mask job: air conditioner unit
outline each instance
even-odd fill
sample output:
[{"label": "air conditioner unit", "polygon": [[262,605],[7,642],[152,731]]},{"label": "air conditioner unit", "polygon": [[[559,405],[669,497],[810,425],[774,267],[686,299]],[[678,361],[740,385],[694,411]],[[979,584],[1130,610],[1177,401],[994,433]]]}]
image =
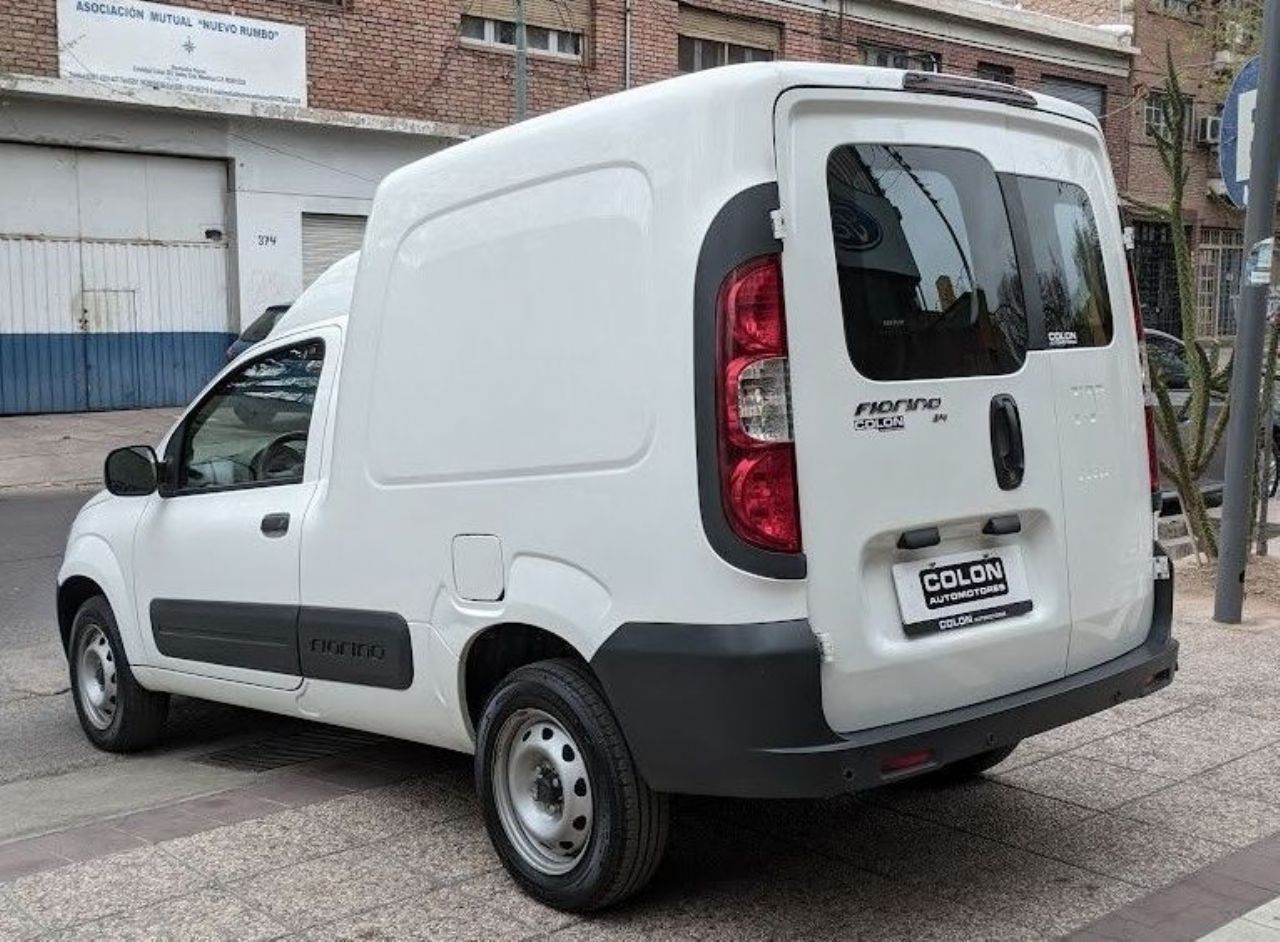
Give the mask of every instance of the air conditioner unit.
[{"label": "air conditioner unit", "polygon": [[1221,133],[1221,118],[1217,116],[1202,116],[1197,120],[1195,130],[1195,142],[1203,145],[1216,145],[1220,143]]}]

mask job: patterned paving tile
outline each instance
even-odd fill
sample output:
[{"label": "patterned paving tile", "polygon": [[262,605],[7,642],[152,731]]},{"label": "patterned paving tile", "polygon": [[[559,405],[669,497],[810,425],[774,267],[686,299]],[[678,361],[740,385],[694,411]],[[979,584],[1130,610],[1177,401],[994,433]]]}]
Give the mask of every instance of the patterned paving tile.
[{"label": "patterned paving tile", "polygon": [[303,929],[406,898],[426,895],[433,887],[432,879],[414,872],[372,849],[362,847],[307,861],[230,884],[229,889],[251,905],[293,929]]},{"label": "patterned paving tile", "polygon": [[399,942],[508,942],[541,936],[545,930],[525,924],[486,901],[463,892],[458,887],[446,887],[418,899],[405,900],[367,912],[346,917],[310,930],[300,937],[305,942],[377,942],[395,940]]},{"label": "patterned paving tile", "polygon": [[1058,835],[1044,850],[1048,854],[1098,873],[1115,877],[1137,885],[1152,887],[1163,885],[1226,855],[1230,849],[1224,845],[1141,822],[1105,814],[1087,821]]},{"label": "patterned paving tile", "polygon": [[63,928],[188,893],[207,884],[209,879],[170,857],[157,847],[151,846],[73,864],[62,868],[21,878],[8,885],[9,895],[28,915],[47,928]]},{"label": "patterned paving tile", "polygon": [[1057,756],[995,776],[998,781],[1052,798],[1098,810],[1110,809],[1173,784],[1173,780],[1144,771],[1133,770],[1095,761],[1075,752]]},{"label": "patterned paving tile", "polygon": [[156,940],[181,940],[185,942],[252,942],[280,937],[288,930],[286,926],[221,889],[209,888],[192,894],[76,926],[57,934],[57,942],[96,942],[107,939],[117,942],[152,942]]},{"label": "patterned paving tile", "polygon": [[352,837],[307,816],[300,810],[288,810],[269,817],[247,821],[156,845],[174,859],[214,878],[226,881],[244,878],[253,874],[287,866],[345,849],[357,842]]},{"label": "patterned paving tile", "polygon": [[1240,847],[1246,846],[1280,830],[1280,807],[1240,795],[1234,795],[1193,784],[1182,784],[1153,794],[1121,806],[1115,810],[1116,814],[1199,837]]}]

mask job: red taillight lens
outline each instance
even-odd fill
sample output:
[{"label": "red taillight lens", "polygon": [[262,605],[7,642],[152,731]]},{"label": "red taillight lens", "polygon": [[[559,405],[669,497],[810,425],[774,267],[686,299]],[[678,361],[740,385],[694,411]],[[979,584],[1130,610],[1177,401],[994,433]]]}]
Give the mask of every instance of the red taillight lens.
[{"label": "red taillight lens", "polygon": [[773,255],[751,260],[730,272],[722,284],[717,299],[718,332],[718,451],[722,500],[729,524],[739,538],[762,548],[783,552],[799,552],[801,546],[794,446],[793,442],[780,257]]},{"label": "red taillight lens", "polygon": [[1134,269],[1131,255],[1127,254],[1129,283],[1133,316],[1140,357],[1139,363],[1142,376],[1144,399],[1144,411],[1150,492],[1154,495],[1161,491],[1154,414],[1154,397],[1150,386],[1149,364],[1145,340],[1145,330],[1143,325]]}]

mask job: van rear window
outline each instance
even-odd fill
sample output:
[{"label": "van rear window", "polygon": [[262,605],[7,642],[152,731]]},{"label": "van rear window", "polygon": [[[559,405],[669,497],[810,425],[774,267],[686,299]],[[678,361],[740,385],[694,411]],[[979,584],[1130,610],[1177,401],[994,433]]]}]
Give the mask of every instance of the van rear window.
[{"label": "van rear window", "polygon": [[1025,214],[1050,347],[1106,346],[1112,338],[1112,315],[1098,231],[1086,194],[1080,187],[1066,182],[1018,177],[1018,187]]},{"label": "van rear window", "polygon": [[1015,372],[1026,358],[1028,329],[1020,275],[1008,215],[995,172],[983,157],[971,151],[935,147],[852,144],[838,147],[828,157],[827,180],[840,295],[847,346],[856,369],[869,379],[896,380],[1003,374]]}]

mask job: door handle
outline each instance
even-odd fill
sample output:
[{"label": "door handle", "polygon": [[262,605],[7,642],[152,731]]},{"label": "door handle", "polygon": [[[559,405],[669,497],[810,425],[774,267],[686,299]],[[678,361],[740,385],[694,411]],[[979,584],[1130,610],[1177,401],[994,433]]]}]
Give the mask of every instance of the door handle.
[{"label": "door handle", "polygon": [[989,415],[992,457],[998,486],[1004,490],[1013,490],[1021,485],[1025,470],[1025,457],[1020,416],[1015,400],[1009,394],[998,394],[991,399]]},{"label": "door handle", "polygon": [[285,512],[267,514],[262,518],[260,528],[262,533],[269,537],[277,537],[285,535],[288,531],[290,520],[290,514]]}]

